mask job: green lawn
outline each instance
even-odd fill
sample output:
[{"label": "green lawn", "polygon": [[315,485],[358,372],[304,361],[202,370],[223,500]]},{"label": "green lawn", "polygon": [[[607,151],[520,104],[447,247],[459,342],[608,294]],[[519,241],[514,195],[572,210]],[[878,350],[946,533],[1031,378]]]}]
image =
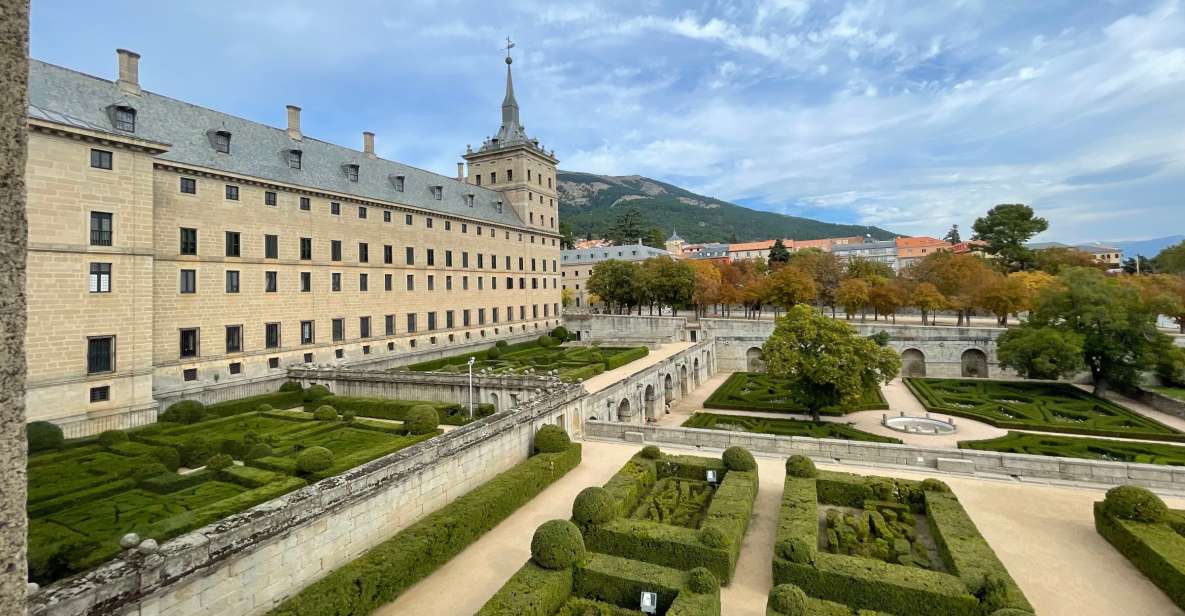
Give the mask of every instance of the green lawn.
[{"label": "green lawn", "polygon": [[1185,466],[1185,447],[1166,444],[1127,442],[1104,439],[1009,432],[1006,436],[988,440],[959,442],[960,448],[977,450],[1099,460],[1179,466]]},{"label": "green lawn", "polygon": [[[785,380],[777,378],[765,373],[747,372],[738,372],[731,375],[703,404],[707,408],[772,412],[780,412],[804,414],[809,412],[802,404],[795,400],[794,394],[785,384]],[[888,405],[878,387],[870,390],[855,404],[839,407],[830,407],[822,410],[820,414],[836,416],[859,411],[889,409]]]},{"label": "green lawn", "polygon": [[543,347],[534,341],[503,347],[494,353],[498,357],[491,358],[491,349],[413,364],[404,369],[416,371],[468,372],[467,362],[470,357],[475,357],[474,373],[485,370],[497,373],[523,373],[532,369],[538,374],[555,370],[563,377],[575,380],[583,380],[605,371],[614,369],[646,356],[648,352],[647,347],[607,347],[585,346],[563,347]]},{"label": "green lawn", "polygon": [[1178,400],[1185,401],[1185,388],[1171,387],[1155,387],[1149,389],[1161,394]]},{"label": "green lawn", "polygon": [[1109,401],[1092,395],[1066,383],[964,379],[906,378],[905,383],[927,410],[975,419],[998,427],[1104,436],[1114,436],[1185,442],[1185,434]]},{"label": "green lawn", "polygon": [[825,422],[817,424],[811,421],[788,419],[777,419],[737,416],[698,412],[681,425],[686,428],[723,429],[738,431],[786,436],[796,436],[887,443],[902,443],[899,439],[877,435],[862,431],[841,423]]}]

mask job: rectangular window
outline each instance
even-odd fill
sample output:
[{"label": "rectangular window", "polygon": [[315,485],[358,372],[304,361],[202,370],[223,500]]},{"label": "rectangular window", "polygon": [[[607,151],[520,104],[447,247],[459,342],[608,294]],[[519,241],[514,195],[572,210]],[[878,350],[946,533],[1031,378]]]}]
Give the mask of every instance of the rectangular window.
[{"label": "rectangular window", "polygon": [[404,176],[395,176],[392,178],[394,189],[399,192],[404,192],[405,180]]},{"label": "rectangular window", "polygon": [[453,277],[451,276],[446,276],[446,290],[450,292],[453,288]]},{"label": "rectangular window", "polygon": [[499,322],[499,316],[500,310],[498,307],[494,307],[491,309],[492,313],[492,322],[496,324]]},{"label": "rectangular window", "polygon": [[265,271],[265,293],[273,293],[277,292],[278,284],[278,272],[274,271]]},{"label": "rectangular window", "polygon": [[481,174],[478,174],[474,177],[476,178],[476,182],[475,182],[477,186],[481,186],[482,185],[482,181]]},{"label": "rectangular window", "polygon": [[434,291],[434,279],[435,281],[434,275],[427,275],[427,291]]},{"label": "rectangular window", "polygon": [[242,342],[242,325],[230,325],[225,327],[225,343],[226,353],[237,353],[243,351]]},{"label": "rectangular window", "polygon": [[428,331],[435,331],[437,327],[436,318],[437,313],[433,311],[427,313],[427,325]]},{"label": "rectangular window", "polygon": [[90,244],[95,245],[108,246],[112,245],[113,228],[112,223],[112,214],[103,212],[90,212]]},{"label": "rectangular window", "polygon": [[280,323],[265,323],[265,347],[270,349],[273,348],[279,348],[281,345],[281,327]]},{"label": "rectangular window", "polygon": [[484,266],[484,255],[480,253],[477,253],[477,268],[481,270]]},{"label": "rectangular window", "polygon": [[363,263],[367,263],[369,260],[369,256],[368,243],[362,242],[358,244],[358,258],[359,262]]},{"label": "rectangular window", "polygon": [[455,320],[454,318],[455,314],[453,310],[449,310],[445,312],[446,320],[445,325],[446,329],[452,329],[455,325]]},{"label": "rectangular window", "polygon": [[92,168],[111,170],[113,167],[113,154],[109,151],[94,149],[90,149],[90,164]]},{"label": "rectangular window", "polygon": [[407,333],[414,333],[416,330],[416,313],[407,313]]},{"label": "rectangular window", "polygon": [[406,276],[406,291],[415,291],[414,275],[410,274]]},{"label": "rectangular window", "polygon": [[199,330],[196,328],[188,328],[179,330],[179,357],[184,358],[197,357],[199,354]]},{"label": "rectangular window", "polygon": [[231,362],[228,367],[229,374],[234,375],[240,374],[242,370],[242,366],[241,362]]},{"label": "rectangular window", "polygon": [[279,369],[280,365],[280,361],[278,357],[269,357],[268,360],[268,368],[274,370]]},{"label": "rectangular window", "polygon": [[408,225],[412,225],[413,223],[413,215],[409,214],[405,214],[405,224]]},{"label": "rectangular window", "polygon": [[187,294],[191,294],[196,293],[196,270],[190,269],[182,269],[180,272],[180,293]]},{"label": "rectangular window", "polygon": [[341,292],[341,273],[335,272],[331,274],[331,291],[336,292]]},{"label": "rectangular window", "polygon": [[490,175],[490,183],[492,184],[496,184],[497,182],[497,176],[496,172],[491,172]]},{"label": "rectangular window", "polygon": [[484,308],[478,308],[478,325],[485,325],[486,314]]},{"label": "rectangular window", "polygon": [[196,194],[196,179],[181,177],[180,180],[180,192],[186,194]]},{"label": "rectangular window", "polygon": [[111,263],[93,262],[90,265],[89,291],[92,293],[109,293],[111,289]]},{"label": "rectangular window", "polygon": [[225,198],[228,200],[239,200],[239,187],[235,185],[231,185],[227,184],[229,185],[225,185]]},{"label": "rectangular window", "polygon": [[408,246],[405,250],[405,264],[410,266],[415,264],[414,247]]},{"label": "rectangular window", "polygon": [[340,240],[331,240],[331,261],[342,261],[342,244]]},{"label": "rectangular window", "polygon": [[384,245],[384,253],[383,260],[384,264],[393,264],[393,245]]},{"label": "rectangular window", "polygon": [[179,252],[183,255],[197,255],[197,230],[190,228],[180,228],[180,239]]},{"label": "rectangular window", "polygon": [[110,399],[110,386],[100,386],[91,388],[89,397],[91,403],[107,401]]},{"label": "rectangular window", "polygon": [[332,340],[335,342],[343,341],[345,339],[344,318],[336,318],[332,320]]},{"label": "rectangular window", "polygon": [[471,325],[471,312],[469,309],[465,309],[462,313],[463,326],[467,327]]},{"label": "rectangular window", "polygon": [[265,191],[264,195],[264,199],[265,205],[270,206],[277,206],[277,193],[274,191]]},{"label": "rectangular window", "polygon": [[225,256],[230,257],[241,257],[241,237],[239,232],[231,232],[229,231],[225,233]]},{"label": "rectangular window", "polygon": [[300,288],[301,292],[311,292],[311,272],[300,272]]},{"label": "rectangular window", "polygon": [[433,227],[433,218],[429,217],[425,217],[426,228],[432,229]]},{"label": "rectangular window", "polygon": [[395,317],[394,313],[389,315],[385,315],[384,320],[385,335],[390,336],[395,334]]},{"label": "rectangular window", "polygon": [[288,159],[289,167],[293,169],[302,169],[302,152],[299,150],[288,150]]},{"label": "rectangular window", "polygon": [[469,288],[469,277],[467,276],[463,276],[462,279],[462,290],[468,290]]},{"label": "rectangular window", "polygon": [[469,252],[462,252],[461,257],[462,255],[462,268],[469,268]]},{"label": "rectangular window", "polygon": [[367,316],[359,317],[359,322],[360,338],[371,338],[371,317]]},{"label": "rectangular window", "polygon": [[442,200],[443,192],[443,186],[434,186],[432,188],[433,198],[436,200]]},{"label": "rectangular window", "polygon": [[313,344],[315,343],[315,322],[311,320],[306,320],[300,322],[301,342],[302,345]]},{"label": "rectangular window", "polygon": [[426,249],[426,264],[429,266],[434,266],[434,249],[428,248],[430,249]]},{"label": "rectangular window", "polygon": [[115,336],[96,336],[87,338],[87,370],[88,374],[111,372],[115,370]]},{"label": "rectangular window", "polygon": [[133,108],[125,106],[120,106],[115,108],[115,128],[122,131],[129,132],[135,132],[135,124],[136,112]]},{"label": "rectangular window", "polygon": [[265,258],[270,259],[277,259],[279,250],[278,247],[278,235],[269,235],[265,234]]},{"label": "rectangular window", "polygon": [[368,216],[368,212],[366,207],[360,206],[357,209],[358,219],[366,219]]},{"label": "rectangular window", "polygon": [[346,176],[349,181],[357,182],[359,175],[359,167],[356,165],[346,165],[345,168]]},{"label": "rectangular window", "polygon": [[183,369],[183,380],[187,382],[192,381],[196,381],[198,377],[197,370],[196,368]]},{"label": "rectangular window", "polygon": [[312,238],[300,238],[300,260],[312,260]]},{"label": "rectangular window", "polygon": [[445,267],[453,267],[453,252],[450,250],[445,250]]},{"label": "rectangular window", "polygon": [[303,211],[311,211],[311,201],[309,197],[300,197],[299,202],[299,209]]},{"label": "rectangular window", "polygon": [[227,293],[239,293],[239,271],[233,270],[227,270],[225,273],[225,285]]},{"label": "rectangular window", "polygon": [[331,215],[340,215],[340,202],[330,202],[330,211]]},{"label": "rectangular window", "polygon": [[385,223],[390,223],[392,220],[392,216],[390,211],[386,209],[383,213],[383,219]]},{"label": "rectangular window", "polygon": [[384,274],[384,287],[385,291],[393,291],[393,275],[389,273]]},{"label": "rectangular window", "polygon": [[359,273],[359,292],[368,292],[368,274],[364,273]]}]

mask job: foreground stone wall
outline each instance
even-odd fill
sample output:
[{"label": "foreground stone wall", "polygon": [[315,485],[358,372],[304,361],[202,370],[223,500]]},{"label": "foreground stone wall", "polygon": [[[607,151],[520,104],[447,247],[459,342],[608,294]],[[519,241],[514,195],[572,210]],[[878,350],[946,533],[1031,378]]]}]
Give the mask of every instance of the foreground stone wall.
[{"label": "foreground stone wall", "polygon": [[1098,461],[1042,456],[850,441],[793,437],[699,429],[616,424],[598,421],[587,421],[584,429],[587,438],[595,438],[718,449],[741,445],[755,452],[783,456],[800,454],[824,461],[903,466],[1013,478],[1070,481],[1107,485],[1134,484],[1165,490],[1185,491],[1185,468],[1156,465]]},{"label": "foreground stone wall", "polygon": [[564,325],[574,336],[578,332],[582,341],[594,340],[609,343],[643,343],[652,341],[667,342],[685,341],[690,339],[687,331],[688,319],[684,317],[675,317],[589,314],[565,314]]},{"label": "foreground stone wall", "polygon": [[583,392],[578,385],[537,380],[544,393],[511,412],[500,413],[286,495],[164,543],[158,553],[147,557],[129,552],[88,574],[43,589],[29,599],[28,614],[39,616],[72,616],[112,614],[147,616],[261,615],[289,596],[426,515],[527,458],[535,430],[547,423],[559,423]]},{"label": "foreground stone wall", "polygon": [[[679,400],[700,386],[716,372],[715,347],[711,341],[698,343],[655,364],[634,372],[617,382],[589,394],[579,401],[579,417],[581,422],[591,419],[628,424],[644,424],[648,419],[660,417],[665,411],[665,403]],[[583,433],[581,427],[575,433]]]}]

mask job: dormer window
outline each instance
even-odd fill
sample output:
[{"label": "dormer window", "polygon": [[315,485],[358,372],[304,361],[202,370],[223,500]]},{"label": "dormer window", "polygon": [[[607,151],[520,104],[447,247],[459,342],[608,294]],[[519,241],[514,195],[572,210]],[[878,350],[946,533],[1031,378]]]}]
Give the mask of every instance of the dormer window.
[{"label": "dormer window", "polygon": [[497,213],[502,213],[503,211],[503,202],[499,200],[500,201],[496,201],[495,205]]},{"label": "dormer window", "polygon": [[439,185],[432,187],[432,192],[434,200],[442,200],[443,196],[443,186]]},{"label": "dormer window", "polygon": [[359,166],[355,164],[347,164],[343,166],[347,180],[354,182],[357,182],[359,177]]},{"label": "dormer window", "polygon": [[292,150],[288,150],[287,155],[287,160],[289,168],[294,169],[302,169],[302,151],[294,149]]},{"label": "dormer window", "polygon": [[474,207],[475,195],[473,194],[466,194],[465,197],[465,202],[468,207]]},{"label": "dormer window", "polygon": [[227,131],[214,131],[210,136],[211,142],[215,151],[230,154],[230,145],[231,133]]},{"label": "dormer window", "polygon": [[403,192],[405,183],[405,176],[401,175],[390,175],[389,178],[395,190],[399,192]]},{"label": "dormer window", "polygon": [[135,132],[136,116],[136,110],[127,106],[118,106],[114,108],[113,121],[114,127],[118,130],[129,132]]}]

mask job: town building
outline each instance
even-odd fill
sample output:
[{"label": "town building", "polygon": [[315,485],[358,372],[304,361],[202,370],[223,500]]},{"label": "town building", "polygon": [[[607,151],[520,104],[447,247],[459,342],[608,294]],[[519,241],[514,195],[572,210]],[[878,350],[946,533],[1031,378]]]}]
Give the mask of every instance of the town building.
[{"label": "town building", "polygon": [[1091,255],[1097,262],[1106,266],[1110,269],[1120,268],[1123,264],[1124,257],[1122,249],[1097,242],[1076,245],[1072,245],[1056,242],[1034,242],[1026,245],[1030,250],[1039,251],[1052,249],[1075,250]]},{"label": "town building", "polygon": [[673,230],[672,235],[665,241],[665,248],[672,256],[681,257],[683,256],[684,248],[686,244],[685,240],[678,235],[677,231]]},{"label": "town building", "polygon": [[683,253],[684,258],[699,260],[711,260],[725,263],[729,263],[729,245],[721,243],[706,243],[686,246],[685,245]]},{"label": "town building", "polygon": [[287,127],[277,128],[154,93],[140,86],[138,53],[118,50],[118,79],[112,81],[35,60],[30,61],[27,174],[29,223],[27,359],[28,419],[57,421],[69,437],[152,422],[161,398],[271,379],[291,365],[309,363],[365,364],[476,341],[532,335],[560,323],[559,245],[554,155],[522,131],[508,57],[501,128],[477,150],[468,149],[453,178],[378,157],[373,133],[363,132],[361,150],[321,141],[302,132],[300,107],[287,107]]},{"label": "town building", "polygon": [[833,246],[831,252],[843,262],[847,262],[855,258],[860,258],[889,265],[896,271],[898,269],[897,244],[896,240],[885,240],[883,241],[867,241],[860,243],[853,243]]},{"label": "town building", "polygon": [[[733,261],[762,259],[767,260],[771,249],[775,245],[777,240],[764,240],[758,241],[729,244],[728,253],[729,258]],[[783,245],[787,245],[790,240],[783,240]]]},{"label": "town building", "polygon": [[561,288],[570,290],[572,294],[572,305],[576,307],[587,307],[589,303],[589,294],[587,290],[587,282],[596,264],[613,259],[634,262],[656,257],[675,257],[669,251],[644,245],[640,241],[636,244],[621,246],[607,246],[569,250],[562,250],[560,258]]},{"label": "town building", "polygon": [[952,245],[948,242],[933,237],[920,236],[916,237],[903,237],[895,238],[897,253],[897,266],[899,270],[910,266],[936,252],[951,251]]}]

